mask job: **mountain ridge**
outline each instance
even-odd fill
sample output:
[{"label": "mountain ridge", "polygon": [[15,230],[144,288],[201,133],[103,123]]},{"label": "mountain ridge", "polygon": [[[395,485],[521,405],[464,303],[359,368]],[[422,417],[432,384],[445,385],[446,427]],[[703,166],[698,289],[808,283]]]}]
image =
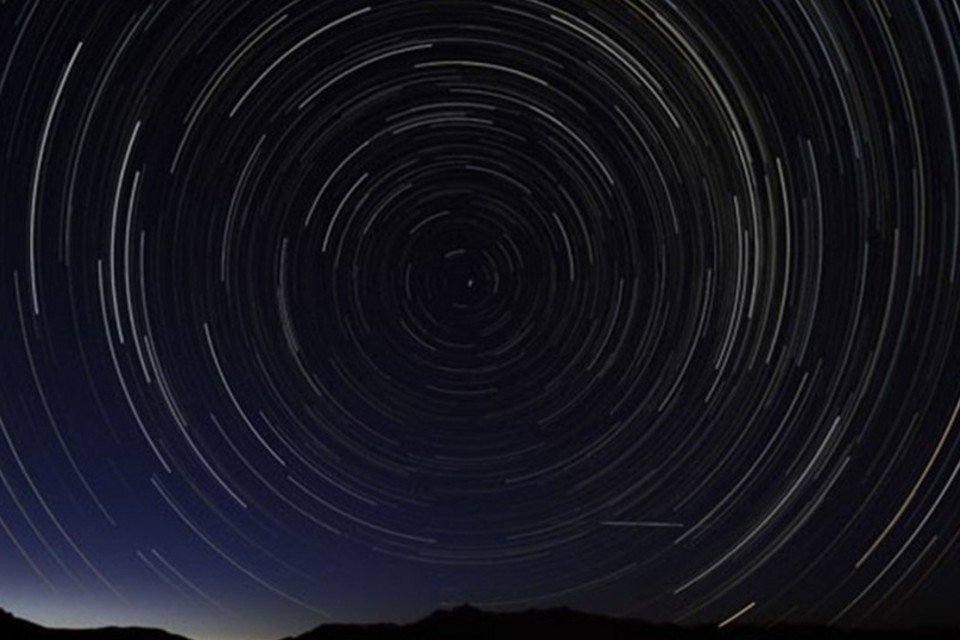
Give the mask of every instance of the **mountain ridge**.
[{"label": "mountain ridge", "polygon": [[637,619],[615,617],[583,612],[566,607],[504,612],[483,611],[467,603],[451,609],[440,609],[416,621],[406,624],[385,623],[369,624],[324,624],[302,634],[287,637],[282,640],[530,640],[553,637],[613,640],[762,640],[892,640],[900,638],[923,640],[956,640],[960,635],[956,629],[921,628],[901,629],[847,629],[814,625],[779,625],[769,628],[745,625],[721,627],[717,624],[689,626],[681,626],[670,623],[653,623]]},{"label": "mountain ridge", "polygon": [[191,640],[187,638],[161,629],[135,626],[128,627],[112,626],[76,629],[46,627],[18,617],[0,606],[0,638],[7,640],[125,640]]},{"label": "mountain ridge", "polygon": [[[917,627],[906,629],[848,629],[807,624],[778,625],[770,627],[734,625],[721,628],[717,625],[684,626],[588,613],[564,607],[504,612],[484,611],[467,603],[450,609],[439,609],[416,621],[404,624],[390,623],[326,623],[300,634],[287,636],[281,640],[537,640],[543,638],[582,638],[593,640],[889,640],[904,638],[915,640],[954,640],[960,636],[960,630],[954,629]],[[49,628],[18,617],[0,607],[0,638],[7,640],[191,640],[186,637],[155,628],[114,626],[86,629]]]}]

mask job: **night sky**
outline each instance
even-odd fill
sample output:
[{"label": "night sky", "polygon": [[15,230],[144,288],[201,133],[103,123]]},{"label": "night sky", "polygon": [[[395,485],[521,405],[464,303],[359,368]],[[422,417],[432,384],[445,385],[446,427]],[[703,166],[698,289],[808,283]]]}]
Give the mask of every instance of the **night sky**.
[{"label": "night sky", "polygon": [[960,624],[960,135],[960,8],[955,0],[764,1],[726,0],[298,0],[0,0],[0,606],[47,625],[157,625],[198,638],[274,638],[331,621],[409,620],[460,601],[494,609],[560,605],[660,621],[810,621],[841,625]]}]

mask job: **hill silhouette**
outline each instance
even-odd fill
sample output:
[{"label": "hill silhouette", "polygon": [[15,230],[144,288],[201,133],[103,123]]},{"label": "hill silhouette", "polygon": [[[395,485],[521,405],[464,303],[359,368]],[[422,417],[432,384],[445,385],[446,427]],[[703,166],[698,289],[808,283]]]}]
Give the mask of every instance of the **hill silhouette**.
[{"label": "hill silhouette", "polygon": [[928,629],[893,630],[847,630],[814,626],[782,625],[772,628],[741,626],[720,628],[716,625],[689,627],[682,627],[670,624],[654,624],[632,619],[610,617],[577,611],[567,608],[535,609],[518,612],[487,612],[466,604],[450,610],[439,610],[418,621],[404,625],[387,623],[366,625],[344,624],[326,624],[306,633],[283,640],[534,640],[560,638],[582,638],[586,640],[762,640],[891,640],[902,638],[922,640],[956,640],[959,636],[956,630]]},{"label": "hill silhouette", "polygon": [[[956,640],[960,635],[955,629],[857,630],[798,625],[780,625],[770,628],[739,626],[719,628],[715,625],[684,627],[668,624],[654,624],[638,620],[590,614],[566,608],[534,609],[518,612],[488,612],[465,604],[450,610],[439,610],[418,621],[407,624],[325,624],[305,633],[282,640],[549,640],[561,638],[592,640],[884,640],[904,639],[917,640]],[[48,628],[16,617],[0,608],[0,640],[189,640],[159,629],[132,627],[110,627],[91,629],[66,629]]]},{"label": "hill silhouette", "polygon": [[4,640],[165,640],[189,640],[181,636],[175,635],[159,629],[135,627],[109,627],[90,629],[68,629],[48,628],[16,617],[0,608],[0,637]]}]

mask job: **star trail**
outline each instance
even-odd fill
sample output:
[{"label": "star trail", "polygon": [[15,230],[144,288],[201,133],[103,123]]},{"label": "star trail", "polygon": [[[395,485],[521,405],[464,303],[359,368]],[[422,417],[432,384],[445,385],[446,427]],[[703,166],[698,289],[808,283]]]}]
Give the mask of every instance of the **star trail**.
[{"label": "star trail", "polygon": [[960,536],[960,7],[955,0],[553,0],[5,1],[0,12],[0,605],[48,624],[152,623],[199,639],[281,636],[327,621],[407,620],[464,600],[490,609],[561,605],[680,624],[803,621],[852,626],[959,624]]}]

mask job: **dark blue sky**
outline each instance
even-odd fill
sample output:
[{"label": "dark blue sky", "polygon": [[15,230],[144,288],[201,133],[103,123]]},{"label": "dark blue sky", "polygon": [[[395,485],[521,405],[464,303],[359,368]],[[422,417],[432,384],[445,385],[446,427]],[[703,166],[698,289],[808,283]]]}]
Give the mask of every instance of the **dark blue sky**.
[{"label": "dark blue sky", "polygon": [[958,624],[960,474],[960,156],[960,15],[952,2],[603,2],[591,0],[248,2],[5,1],[0,11],[0,606],[48,625],[147,624],[206,639],[280,637],[329,621],[410,620],[441,606],[468,601],[491,608],[558,605],[675,622],[794,620],[846,625]]}]

